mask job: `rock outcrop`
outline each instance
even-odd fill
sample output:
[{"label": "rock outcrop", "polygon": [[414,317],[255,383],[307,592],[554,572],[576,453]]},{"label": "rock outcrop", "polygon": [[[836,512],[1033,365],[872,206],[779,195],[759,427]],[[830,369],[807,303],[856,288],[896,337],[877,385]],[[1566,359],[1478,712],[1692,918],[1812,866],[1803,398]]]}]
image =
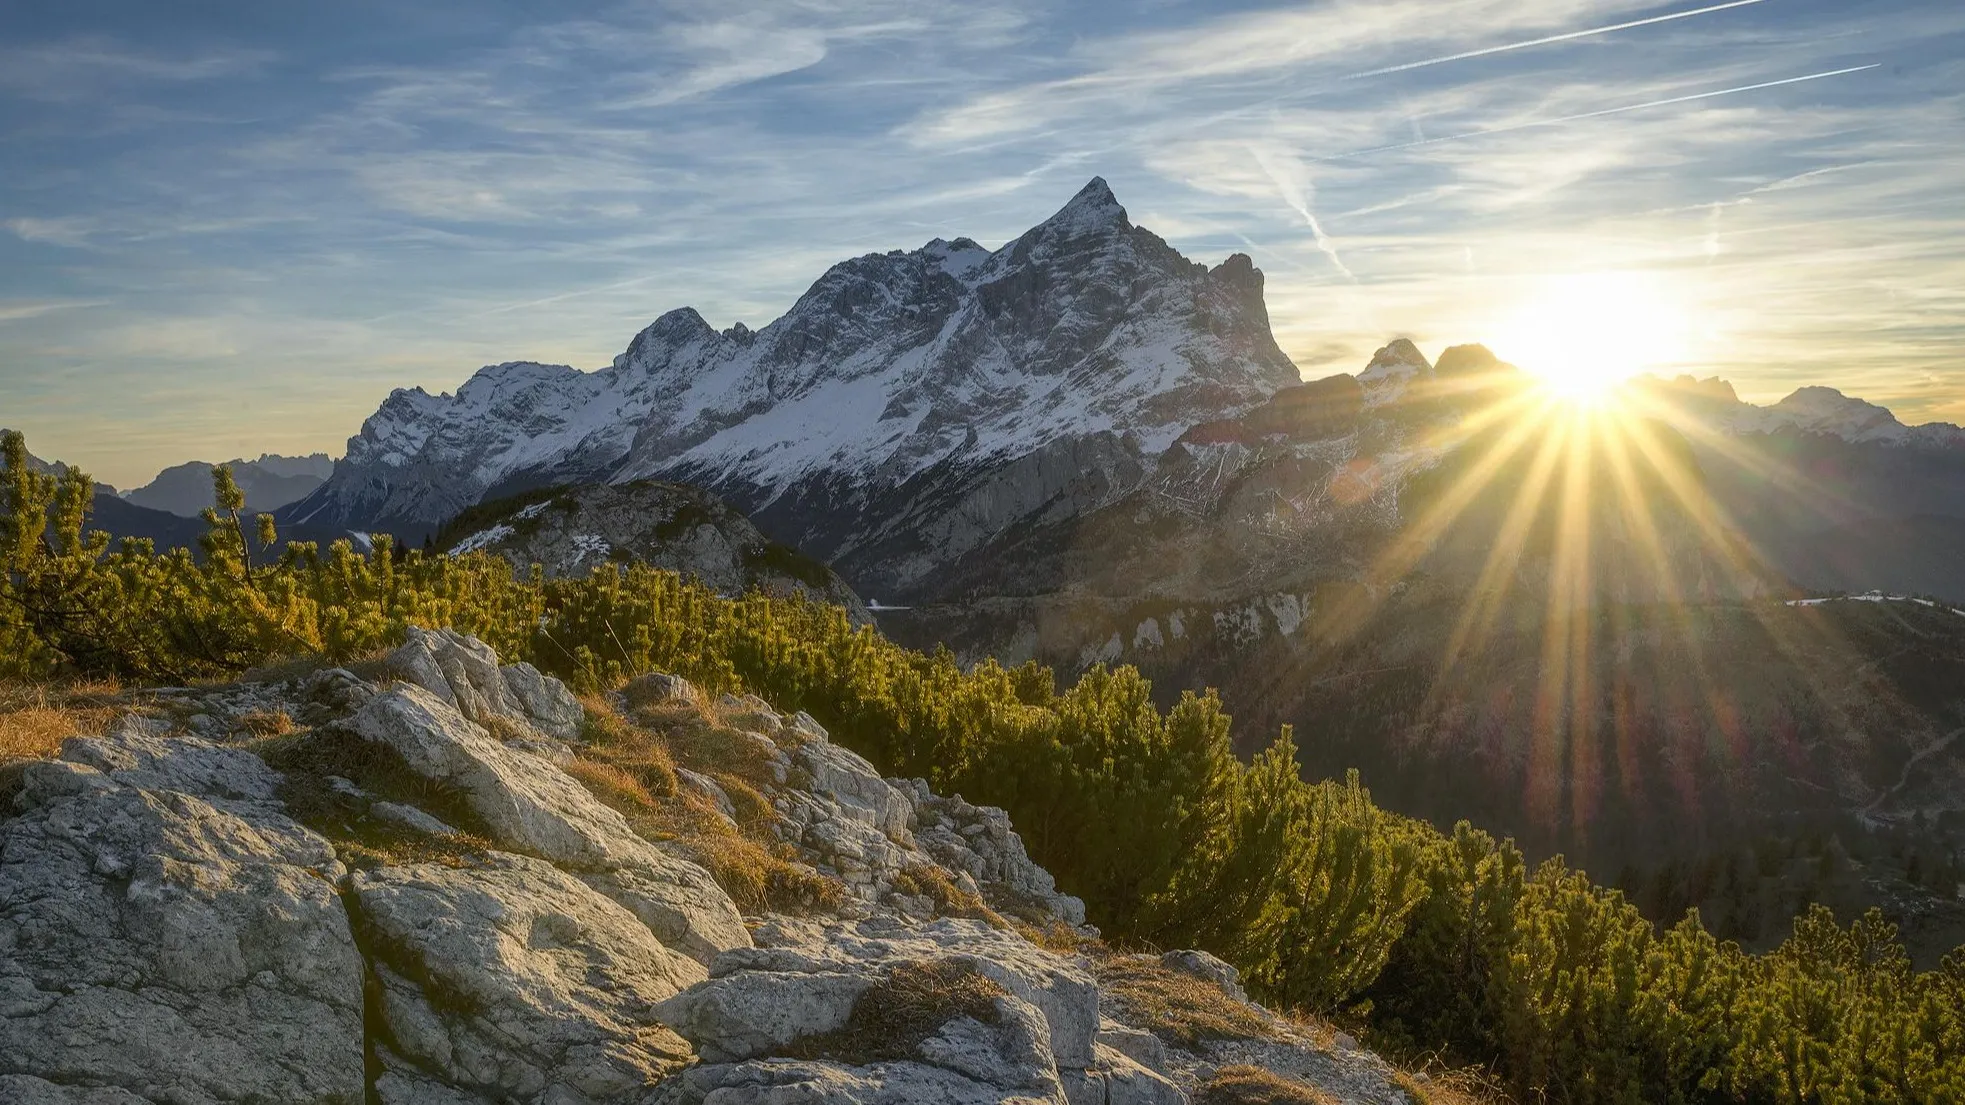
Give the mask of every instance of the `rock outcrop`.
[{"label": "rock outcrop", "polygon": [[617,485],[592,484],[524,494],[484,503],[465,512],[437,533],[437,546],[452,553],[482,552],[504,558],[522,572],[537,564],[551,577],[579,577],[605,565],[639,563],[675,572],[728,596],[755,589],[776,595],[797,595],[843,607],[859,623],[871,620],[862,599],[827,565],[768,539],[743,513],[702,488],[655,480],[639,480]]},{"label": "rock outcrop", "polygon": [[[0,1100],[28,1105],[358,1105],[704,1105],[937,1102],[1168,1105],[1185,1102],[1220,1063],[1258,1061],[1356,1101],[1403,1102],[1382,1064],[1364,1052],[1322,1049],[1284,1020],[1245,1004],[1232,968],[1198,951],[1143,958],[1132,968],[1195,980],[1251,1026],[1250,1037],[1184,1045],[1133,1016],[1103,978],[1097,944],[1067,955],[1034,943],[982,902],[1061,932],[1082,924],[1085,910],[1029,858],[1004,812],[933,793],[922,780],[888,780],[809,718],[746,695],[711,703],[680,678],[648,675],[623,691],[622,702],[713,709],[758,772],[779,847],[815,879],[835,878],[847,889],[836,909],[745,917],[710,873],[588,790],[582,707],[557,681],[456,633],[414,632],[384,666],[393,683],[335,668],[281,681],[152,692],[101,736],[69,739],[57,759],[8,769],[0,806]],[[679,771],[679,787],[735,824],[737,805],[707,768]]]}]

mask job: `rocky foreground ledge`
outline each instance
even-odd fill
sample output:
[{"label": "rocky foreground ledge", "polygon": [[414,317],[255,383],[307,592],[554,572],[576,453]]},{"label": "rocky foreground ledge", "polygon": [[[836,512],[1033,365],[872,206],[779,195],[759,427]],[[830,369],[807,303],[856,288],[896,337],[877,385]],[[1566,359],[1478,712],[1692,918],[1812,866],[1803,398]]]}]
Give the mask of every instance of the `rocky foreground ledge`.
[{"label": "rocky foreground ledge", "polygon": [[[1231,968],[1203,952],[1119,956],[1090,939],[1082,906],[1027,857],[1004,812],[933,794],[922,781],[886,780],[811,719],[748,697],[710,701],[679,678],[648,675],[612,698],[611,708],[702,712],[753,771],[741,778],[677,757],[678,790],[628,814],[597,796],[620,770],[590,758],[597,720],[557,681],[456,634],[416,632],[386,663],[157,693],[110,726],[0,778],[0,1101],[13,1105],[505,1105],[982,1102],[1154,1105],[1203,1101],[1406,1102],[1413,1084],[1373,1056],[1246,1002]],[[775,840],[776,883],[803,887],[800,909],[744,913],[682,838],[648,828],[665,804]]]}]

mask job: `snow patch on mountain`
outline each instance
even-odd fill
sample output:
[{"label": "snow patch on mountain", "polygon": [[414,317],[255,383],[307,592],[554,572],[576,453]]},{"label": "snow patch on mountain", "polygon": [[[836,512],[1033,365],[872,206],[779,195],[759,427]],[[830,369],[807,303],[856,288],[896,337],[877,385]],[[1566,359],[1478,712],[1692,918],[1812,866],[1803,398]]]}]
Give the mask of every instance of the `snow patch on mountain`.
[{"label": "snow patch on mountain", "polygon": [[1370,407],[1384,406],[1401,398],[1415,379],[1431,378],[1434,368],[1410,339],[1399,338],[1377,351],[1368,366],[1355,377],[1365,393],[1365,406]]}]

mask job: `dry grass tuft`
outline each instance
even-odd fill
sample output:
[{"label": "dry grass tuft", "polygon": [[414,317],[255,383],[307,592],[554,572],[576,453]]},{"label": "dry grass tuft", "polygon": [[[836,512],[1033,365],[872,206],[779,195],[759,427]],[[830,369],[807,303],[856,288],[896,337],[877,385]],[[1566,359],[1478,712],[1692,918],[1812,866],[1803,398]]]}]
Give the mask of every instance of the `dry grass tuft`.
[{"label": "dry grass tuft", "polygon": [[693,702],[667,700],[633,710],[626,721],[636,728],[659,736],[674,763],[713,777],[732,776],[743,781],[754,790],[773,783],[772,764],[776,746],[770,737],[728,722],[716,707]]},{"label": "dry grass tuft", "polygon": [[70,737],[100,735],[115,717],[128,710],[130,704],[121,697],[121,688],[114,683],[93,682],[87,683],[0,683],[0,764],[51,758],[58,752],[61,742]]},{"label": "dry grass tuft", "polygon": [[284,711],[256,711],[241,716],[237,722],[238,728],[251,736],[261,738],[284,736],[295,731],[296,726],[292,718]]},{"label": "dry grass tuft", "polygon": [[1037,921],[1014,917],[1010,921],[1011,926],[1033,944],[1050,951],[1065,955],[1091,954],[1095,956],[1107,953],[1103,944],[1053,916],[1049,916]]},{"label": "dry grass tuft", "polygon": [[998,1023],[996,1000],[1007,993],[1001,986],[978,972],[971,963],[959,960],[901,963],[857,998],[847,1024],[837,1031],[796,1040],[786,1052],[791,1057],[834,1060],[854,1065],[916,1058],[919,1045],[951,1020],[966,1016],[988,1024]]},{"label": "dry grass tuft", "polygon": [[1010,928],[1010,923],[990,908],[979,895],[962,889],[939,867],[916,865],[903,870],[895,879],[895,889],[901,893],[913,896],[926,895],[932,900],[938,915],[971,918],[984,921],[999,929]]},{"label": "dry grass tuft", "polygon": [[1285,1078],[1261,1068],[1249,1065],[1233,1065],[1219,1069],[1195,1098],[1195,1105],[1338,1105],[1338,1099],[1314,1086]]},{"label": "dry grass tuft", "polygon": [[325,656],[305,655],[275,661],[250,669],[238,677],[237,683],[272,684],[294,682],[321,671],[339,668],[347,669],[365,681],[381,685],[400,680],[400,675],[388,661],[390,649],[378,649],[337,663]]},{"label": "dry grass tuft", "polygon": [[[723,727],[701,701],[666,699],[621,714],[602,698],[582,699],[587,712],[584,746],[568,769],[595,796],[624,815],[635,830],[650,840],[668,843],[706,868],[743,911],[821,912],[838,910],[846,900],[845,886],[797,862],[795,850],[777,839],[773,831],[778,815],[759,788],[770,779],[768,750],[754,737]],[[735,811],[735,825],[721,813],[711,799],[679,783],[677,765],[708,775],[723,789]]]},{"label": "dry grass tuft", "polygon": [[655,807],[658,800],[635,774],[616,764],[601,760],[578,758],[563,768],[605,804],[618,809],[636,809]]},{"label": "dry grass tuft", "polygon": [[1480,1068],[1465,1068],[1421,1075],[1400,1072],[1393,1077],[1394,1083],[1407,1094],[1416,1105],[1511,1105],[1513,1099]]},{"label": "dry grass tuft", "polygon": [[1101,984],[1123,1010],[1126,1021],[1151,1031],[1167,1043],[1191,1049],[1205,1040],[1270,1037],[1275,1034],[1269,1022],[1229,994],[1218,984],[1163,966],[1155,959],[1120,956],[1094,960],[1095,970]]}]

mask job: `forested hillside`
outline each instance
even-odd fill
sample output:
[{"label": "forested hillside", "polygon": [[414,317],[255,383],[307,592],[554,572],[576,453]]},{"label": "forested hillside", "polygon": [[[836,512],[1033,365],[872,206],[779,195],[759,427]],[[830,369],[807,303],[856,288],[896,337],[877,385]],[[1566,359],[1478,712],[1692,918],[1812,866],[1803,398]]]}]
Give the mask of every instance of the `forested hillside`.
[{"label": "forested hillside", "polygon": [[1965,949],[1918,974],[1889,925],[1873,913],[1845,926],[1820,907],[1801,915],[1779,949],[1757,956],[1713,937],[1694,914],[1661,932],[1623,898],[1554,860],[1530,869],[1513,845],[1462,823],[1450,835],[1379,809],[1355,780],[1303,780],[1288,730],[1249,763],[1232,754],[1227,707],[1212,693],[1186,695],[1164,712],[1134,669],[1096,667],[1067,689],[1039,665],[959,667],[951,654],[906,651],[831,607],[756,593],[728,600],[661,570],[607,563],[581,579],[550,579],[487,556],[426,556],[378,538],[372,554],[292,542],[276,557],[271,517],[250,518],[229,473],[219,470],[201,558],[90,531],[88,476],[33,473],[18,435],[7,436],[0,492],[0,678],[33,682],[104,676],[135,683],[215,679],[295,656],[348,660],[399,642],[410,625],[456,627],[587,690],[609,688],[649,670],[681,674],[711,689],[751,689],[787,709],[804,709],[889,775],[910,775],[1010,811],[1033,853],[1115,941],[1208,948],[1236,965],[1263,1001],[1359,1022],[1378,1047],[1490,1064],[1520,1098],[1578,1102],[1965,1102]]}]

